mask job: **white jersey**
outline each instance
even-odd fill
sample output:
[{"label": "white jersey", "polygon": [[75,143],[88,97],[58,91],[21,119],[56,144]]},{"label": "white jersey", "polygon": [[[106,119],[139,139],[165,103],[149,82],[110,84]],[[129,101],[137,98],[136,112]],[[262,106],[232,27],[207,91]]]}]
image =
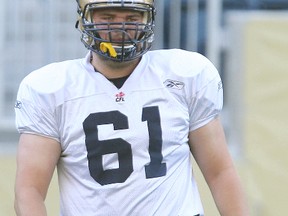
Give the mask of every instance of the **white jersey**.
[{"label": "white jersey", "polygon": [[30,133],[52,138],[56,140],[61,144],[62,154],[58,164],[58,168],[61,202],[61,215],[66,216],[161,216],[165,215],[174,216],[190,216],[204,213],[195,181],[192,173],[191,156],[188,143],[188,133],[206,124],[216,117],[222,108],[222,84],[218,73],[213,64],[200,54],[175,49],[171,50],[150,51],[143,56],[140,63],[121,88],[117,88],[100,73],[96,72],[90,63],[90,53],[85,59],[81,59],[51,64],[28,75],[21,83],[16,104],[16,123],[20,133]]}]

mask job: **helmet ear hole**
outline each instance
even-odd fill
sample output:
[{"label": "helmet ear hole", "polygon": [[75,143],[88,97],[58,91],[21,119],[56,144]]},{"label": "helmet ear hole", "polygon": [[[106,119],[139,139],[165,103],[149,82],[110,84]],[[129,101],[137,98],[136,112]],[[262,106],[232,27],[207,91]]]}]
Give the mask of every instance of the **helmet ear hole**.
[{"label": "helmet ear hole", "polygon": [[[78,19],[75,26],[81,33],[81,40],[87,49],[114,61],[129,61],[140,57],[151,48],[154,36],[154,23],[155,15],[154,0],[136,0],[132,1],[118,0],[109,0],[105,1],[101,0],[77,0],[78,6]],[[126,21],[117,23],[107,21],[99,23],[94,23],[92,20],[92,13],[99,9],[110,9],[116,13],[119,10],[123,9],[131,11],[142,12],[143,18],[142,22],[132,21]],[[116,35],[114,34],[122,35],[122,39],[115,39],[110,35]],[[104,37],[103,34],[105,34],[110,36]]]}]

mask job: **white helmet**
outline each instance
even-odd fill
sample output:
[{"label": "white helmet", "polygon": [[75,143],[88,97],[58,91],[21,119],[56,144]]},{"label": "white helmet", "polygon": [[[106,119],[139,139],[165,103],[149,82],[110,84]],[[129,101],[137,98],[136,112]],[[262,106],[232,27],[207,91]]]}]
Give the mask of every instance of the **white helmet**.
[{"label": "white helmet", "polygon": [[[154,38],[154,34],[153,30],[154,26],[155,16],[154,0],[109,0],[105,1],[101,0],[77,0],[79,18],[75,26],[82,32],[81,40],[88,49],[98,54],[107,58],[118,62],[129,61],[140,57],[150,49]],[[110,9],[108,8],[133,10],[142,12],[144,17],[144,21],[140,23],[134,22],[127,22],[115,23],[117,22],[95,23],[92,20],[92,11],[99,9]],[[117,32],[122,35],[122,40],[114,41],[110,34],[113,32]],[[100,37],[100,36],[104,31],[107,36],[105,39]],[[133,37],[127,31],[132,31],[135,33]]]}]

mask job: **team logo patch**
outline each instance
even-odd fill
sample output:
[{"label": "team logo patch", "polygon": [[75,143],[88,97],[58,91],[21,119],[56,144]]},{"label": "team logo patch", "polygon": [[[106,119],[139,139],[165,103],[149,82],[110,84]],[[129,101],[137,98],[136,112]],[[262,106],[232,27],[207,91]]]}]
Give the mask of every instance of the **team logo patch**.
[{"label": "team logo patch", "polygon": [[15,103],[14,107],[18,109],[21,109],[22,107],[22,102],[17,100]]},{"label": "team logo patch", "polygon": [[116,97],[116,102],[124,102],[125,101],[124,96],[126,95],[122,92],[119,93],[115,95]]},{"label": "team logo patch", "polygon": [[179,81],[173,80],[168,79],[168,80],[165,81],[164,84],[167,88],[170,88],[179,90],[183,89],[185,85],[184,83]]}]

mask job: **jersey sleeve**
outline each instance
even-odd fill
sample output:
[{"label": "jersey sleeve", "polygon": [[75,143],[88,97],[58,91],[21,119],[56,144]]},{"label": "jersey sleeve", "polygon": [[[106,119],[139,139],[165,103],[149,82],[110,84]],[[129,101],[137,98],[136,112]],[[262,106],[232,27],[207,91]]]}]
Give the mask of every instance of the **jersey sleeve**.
[{"label": "jersey sleeve", "polygon": [[24,79],[20,85],[18,92],[17,99],[15,106],[16,122],[16,127],[19,133],[27,133],[34,134],[51,138],[59,141],[59,135],[57,127],[56,120],[52,104],[54,104],[49,100],[49,96],[41,93],[31,87],[28,80]]},{"label": "jersey sleeve", "polygon": [[221,79],[219,74],[217,70],[210,61],[207,60],[207,65],[202,71],[197,78],[194,83],[197,87],[192,97],[188,103],[189,108],[190,124],[190,131],[195,130],[205,125],[218,116],[222,109],[223,105],[223,87]]}]

